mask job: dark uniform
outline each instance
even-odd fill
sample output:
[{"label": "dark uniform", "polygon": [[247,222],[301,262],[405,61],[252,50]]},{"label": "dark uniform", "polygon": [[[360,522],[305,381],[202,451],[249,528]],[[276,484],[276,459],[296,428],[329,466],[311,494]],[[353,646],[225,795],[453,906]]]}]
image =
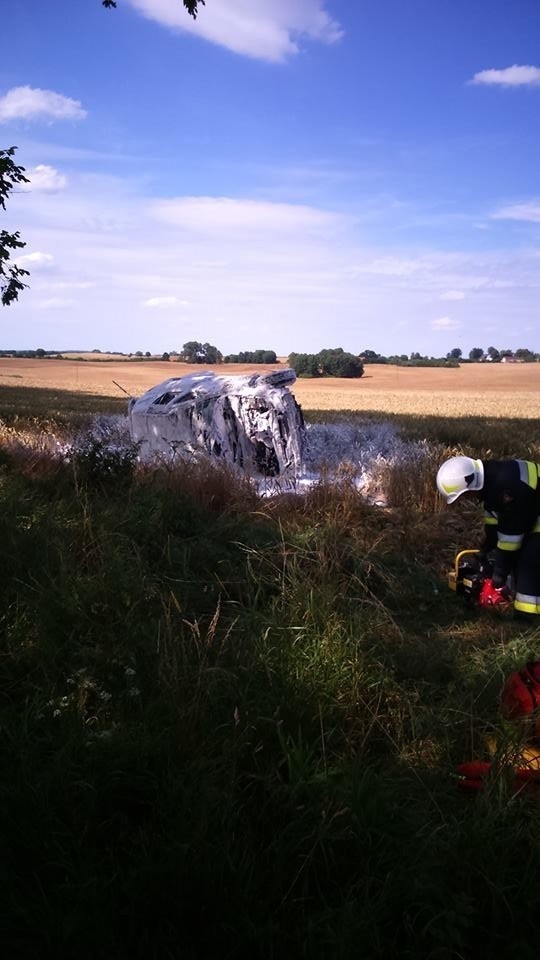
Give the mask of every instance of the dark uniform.
[{"label": "dark uniform", "polygon": [[503,461],[483,461],[484,471],[484,484],[478,495],[484,506],[485,538],[483,549],[487,552],[494,550],[495,563],[493,579],[495,586],[502,586],[511,572],[514,576],[516,592],[514,604],[515,609],[523,613],[540,615],[540,464],[523,460],[507,460]]}]

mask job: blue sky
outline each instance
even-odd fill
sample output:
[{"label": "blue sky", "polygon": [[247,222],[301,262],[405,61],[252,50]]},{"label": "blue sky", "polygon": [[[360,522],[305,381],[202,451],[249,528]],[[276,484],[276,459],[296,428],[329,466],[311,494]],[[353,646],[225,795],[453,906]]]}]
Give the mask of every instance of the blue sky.
[{"label": "blue sky", "polygon": [[10,38],[0,61],[0,147],[18,145],[17,161],[26,167],[31,184],[11,197],[1,226],[19,230],[28,244],[18,262],[31,270],[30,287],[15,305],[1,309],[2,346],[163,352],[193,339],[212,342],[224,353],[265,348],[283,355],[340,346],[353,352],[444,354],[454,347],[540,348],[540,4],[535,0],[262,0],[209,0],[194,22],[178,0],[118,0],[117,10],[105,10],[99,0],[6,0]]}]

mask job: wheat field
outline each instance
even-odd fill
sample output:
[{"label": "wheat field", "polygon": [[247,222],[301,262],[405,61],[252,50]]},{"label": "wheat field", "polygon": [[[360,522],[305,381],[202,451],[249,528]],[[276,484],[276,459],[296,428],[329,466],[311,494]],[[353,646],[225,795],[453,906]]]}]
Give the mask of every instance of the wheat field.
[{"label": "wheat field", "polygon": [[[391,413],[461,417],[498,417],[536,419],[540,414],[540,364],[465,364],[458,368],[411,368],[386,365],[366,365],[364,377],[357,380],[331,378],[318,380],[298,379],[291,391],[304,409],[323,410],[381,411]],[[200,366],[164,361],[92,361],[2,358],[0,362],[0,386],[35,387],[71,391],[104,397],[139,396],[152,386],[168,378],[202,371]],[[206,368],[222,374],[233,375],[284,368],[283,363],[269,366],[226,364]]]}]

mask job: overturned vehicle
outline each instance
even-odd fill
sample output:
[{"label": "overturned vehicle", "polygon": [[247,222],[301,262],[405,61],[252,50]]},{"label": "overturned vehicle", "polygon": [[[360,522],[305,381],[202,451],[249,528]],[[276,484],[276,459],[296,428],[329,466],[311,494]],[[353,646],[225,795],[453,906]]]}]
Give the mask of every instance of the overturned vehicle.
[{"label": "overturned vehicle", "polygon": [[130,400],[128,412],[131,438],[139,444],[142,458],[177,455],[183,457],[205,454],[236,466],[248,475],[256,477],[283,477],[297,475],[302,471],[305,430],[301,409],[288,388],[296,379],[295,370],[285,369],[261,374],[254,373],[242,376],[217,375],[209,371],[169,379],[153,387],[140,397]]}]

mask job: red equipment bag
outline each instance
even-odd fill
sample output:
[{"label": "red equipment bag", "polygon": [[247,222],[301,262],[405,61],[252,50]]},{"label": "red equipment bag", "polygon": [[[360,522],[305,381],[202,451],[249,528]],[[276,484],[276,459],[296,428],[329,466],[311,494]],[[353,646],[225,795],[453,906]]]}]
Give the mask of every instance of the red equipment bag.
[{"label": "red equipment bag", "polygon": [[[466,793],[473,795],[484,789],[493,768],[493,764],[485,761],[471,761],[460,764],[457,769],[458,783],[459,788]],[[514,793],[521,793],[528,787],[538,787],[540,783],[540,772],[537,767],[524,766],[512,769],[510,783]]]},{"label": "red equipment bag", "polygon": [[[528,746],[522,747],[518,760],[520,766],[512,768],[512,787],[515,793],[520,793],[526,788],[533,786],[537,792],[540,786],[540,661],[530,661],[522,668],[510,674],[505,681],[500,698],[500,713],[505,719],[513,721],[527,721],[531,726],[526,732],[526,741]],[[460,764],[457,769],[458,785],[463,791],[473,795],[485,787],[493,767],[492,763],[487,761],[470,761]],[[535,796],[540,799],[538,791]]]},{"label": "red equipment bag", "polygon": [[540,737],[540,661],[530,661],[521,669],[510,674],[506,680],[501,693],[500,708],[502,716],[509,720],[515,720],[531,718],[538,713],[539,715],[534,724],[534,731],[533,736]]}]

